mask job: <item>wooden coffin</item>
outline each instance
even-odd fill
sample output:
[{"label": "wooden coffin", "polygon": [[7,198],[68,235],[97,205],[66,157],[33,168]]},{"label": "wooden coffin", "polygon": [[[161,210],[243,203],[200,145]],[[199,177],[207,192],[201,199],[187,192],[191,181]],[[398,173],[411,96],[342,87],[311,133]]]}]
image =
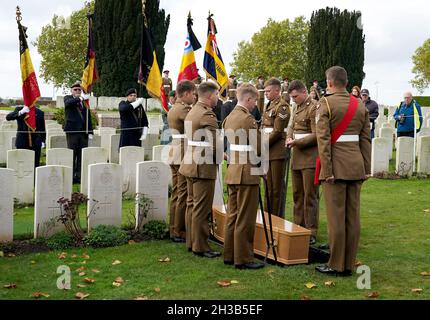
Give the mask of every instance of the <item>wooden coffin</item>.
[{"label": "wooden coffin", "polygon": [[[287,265],[308,263],[309,242],[311,234],[311,231],[279,217],[272,215],[272,221],[274,241],[277,246],[276,251],[278,262]],[[212,209],[213,227],[213,236],[219,241],[224,242],[224,237],[226,218],[226,212],[224,207],[215,205]],[[263,223],[260,210],[257,214],[254,239],[254,253],[262,256],[266,256],[266,247],[267,247]],[[265,213],[265,219],[270,240],[270,233],[268,215],[269,214]],[[268,259],[274,260],[272,249],[269,250]]]}]

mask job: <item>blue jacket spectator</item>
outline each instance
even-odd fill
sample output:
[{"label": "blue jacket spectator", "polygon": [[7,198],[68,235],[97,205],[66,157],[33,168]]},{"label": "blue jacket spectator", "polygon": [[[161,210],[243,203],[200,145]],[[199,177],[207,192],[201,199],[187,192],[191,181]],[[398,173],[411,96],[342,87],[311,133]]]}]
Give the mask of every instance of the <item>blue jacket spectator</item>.
[{"label": "blue jacket spectator", "polygon": [[[399,106],[396,110],[394,114],[394,118],[397,123],[397,137],[405,136],[414,137],[414,129],[416,128],[417,134],[420,130],[422,125],[423,119],[421,110],[421,106],[412,98],[412,94],[408,91],[404,96],[404,100]],[[415,123],[415,119],[418,119],[417,123]]]}]

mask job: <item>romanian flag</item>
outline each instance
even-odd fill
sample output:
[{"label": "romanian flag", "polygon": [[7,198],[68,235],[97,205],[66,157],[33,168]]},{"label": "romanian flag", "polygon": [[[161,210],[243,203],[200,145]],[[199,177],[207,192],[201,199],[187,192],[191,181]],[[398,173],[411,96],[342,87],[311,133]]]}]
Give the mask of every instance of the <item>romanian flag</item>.
[{"label": "romanian flag", "polygon": [[36,114],[35,104],[40,96],[40,92],[36,76],[31,59],[27,42],[26,38],[27,38],[26,32],[27,28],[21,25],[20,21],[18,20],[19,37],[20,49],[20,63],[22,82],[22,88],[24,104],[30,108],[30,112],[28,112],[25,118],[25,122],[29,128],[34,132],[36,129],[36,121],[35,112]]},{"label": "romanian flag", "polygon": [[159,98],[165,111],[168,112],[169,110],[168,105],[167,98],[162,81],[161,73],[158,64],[155,51],[152,44],[148,29],[145,23],[145,18],[143,18],[142,27],[142,31],[140,53],[140,63],[138,79],[138,83],[145,85],[148,92],[152,97]]},{"label": "romanian flag", "polygon": [[188,34],[185,43],[185,47],[181,65],[179,74],[178,78],[178,82],[182,80],[188,80],[192,81],[198,78],[199,75],[195,59],[194,51],[198,50],[201,46],[192,29],[193,22],[190,13],[188,17],[187,24]]},{"label": "romanian flag", "polygon": [[98,74],[96,66],[95,59],[94,42],[92,28],[93,30],[93,14],[88,14],[88,43],[87,54],[82,78],[81,85],[85,93],[89,94],[92,90],[93,83],[98,79]]},{"label": "romanian flag", "polygon": [[203,67],[204,67],[207,77],[212,79],[216,81],[221,88],[220,90],[221,96],[226,96],[227,92],[228,80],[228,76],[222,58],[220,51],[217,44],[216,37],[217,30],[213,19],[212,18],[213,14],[210,14],[208,18],[208,34],[206,46],[205,51]]}]

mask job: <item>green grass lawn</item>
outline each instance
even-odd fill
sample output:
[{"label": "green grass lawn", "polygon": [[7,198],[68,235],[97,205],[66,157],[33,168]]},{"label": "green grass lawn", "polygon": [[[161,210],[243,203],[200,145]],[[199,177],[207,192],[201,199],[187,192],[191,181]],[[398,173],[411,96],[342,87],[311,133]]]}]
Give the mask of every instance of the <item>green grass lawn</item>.
[{"label": "green grass lawn", "polygon": [[[58,258],[60,251],[0,258],[0,299],[32,299],[31,294],[38,291],[49,294],[48,299],[73,299],[77,291],[90,294],[87,299],[133,299],[141,295],[151,299],[299,299],[304,296],[314,299],[365,299],[370,292],[377,291],[380,299],[430,299],[430,277],[421,276],[420,272],[430,272],[430,213],[423,211],[430,207],[430,180],[411,179],[407,180],[386,180],[372,179],[364,184],[361,201],[361,235],[358,260],[371,268],[371,290],[359,290],[356,286],[358,275],[348,278],[339,278],[320,275],[314,269],[316,265],[301,265],[282,267],[270,265],[260,271],[237,270],[222,263],[222,257],[213,260],[196,257],[186,251],[185,245],[164,241],[151,241],[104,249],[67,249],[67,258],[63,260]],[[15,211],[15,235],[28,233],[32,229],[33,219],[32,208],[23,208]],[[57,268],[62,265],[68,265],[72,271],[71,290],[60,290],[56,288]],[[326,217],[323,203],[321,201],[319,243],[327,242]],[[223,288],[216,284],[221,279],[238,280],[236,284]],[[290,189],[287,204],[287,219],[292,220],[291,195]],[[94,278],[95,282],[79,289],[78,284],[84,284],[84,277]],[[124,201],[124,214],[133,209],[133,201]],[[126,280],[119,288],[111,285],[118,276]],[[17,289],[7,289],[2,286],[15,282]],[[79,276],[76,269],[84,267],[85,276]],[[313,283],[317,286],[312,289],[305,288],[305,283]],[[169,257],[171,262],[158,262],[163,257]],[[325,281],[334,281],[335,286],[325,286]],[[414,293],[410,290],[417,288],[423,289],[422,293]],[[212,244],[213,249],[223,251],[218,245]],[[114,260],[120,260],[122,264],[112,265]],[[91,257],[85,260],[82,254],[87,254]],[[91,269],[98,269],[100,273],[93,273]]]}]

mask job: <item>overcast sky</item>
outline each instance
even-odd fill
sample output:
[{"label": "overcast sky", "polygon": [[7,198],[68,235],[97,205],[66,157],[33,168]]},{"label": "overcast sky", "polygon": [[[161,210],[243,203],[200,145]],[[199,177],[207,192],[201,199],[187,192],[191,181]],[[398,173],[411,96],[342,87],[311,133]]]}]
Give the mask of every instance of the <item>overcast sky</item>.
[{"label": "overcast sky", "polygon": [[[411,58],[415,50],[429,37],[428,30],[429,15],[428,10],[428,2],[424,0],[397,1],[353,0],[318,0],[296,1],[276,0],[253,1],[245,0],[160,0],[160,6],[172,17],[165,47],[166,52],[165,67],[170,70],[172,79],[176,82],[186,34],[186,18],[190,9],[194,20],[194,30],[203,47],[206,40],[208,10],[212,11],[218,30],[217,39],[228,73],[231,69],[232,55],[240,41],[249,39],[266,24],[268,18],[280,21],[287,18],[291,20],[303,14],[308,20],[314,10],[328,6],[335,6],[341,9],[362,11],[362,22],[366,38],[364,70],[366,74],[363,87],[369,89],[371,97],[385,104],[397,104],[402,98],[403,91],[411,89],[409,82],[413,77],[411,70],[413,66]],[[39,76],[40,56],[30,42],[34,41],[40,33],[42,27],[50,22],[54,14],[66,16],[84,5],[84,0],[40,0],[36,1],[26,0],[2,0],[2,9],[0,13],[0,97],[16,97],[22,95],[19,65],[18,40],[18,33],[15,17],[15,7],[20,4],[23,15],[23,24],[29,28],[28,32],[31,57],[38,77],[42,96],[53,96],[53,86],[44,82]],[[203,77],[202,65],[204,49],[196,51],[197,64]],[[426,90],[425,94],[430,96],[430,90]]]}]

